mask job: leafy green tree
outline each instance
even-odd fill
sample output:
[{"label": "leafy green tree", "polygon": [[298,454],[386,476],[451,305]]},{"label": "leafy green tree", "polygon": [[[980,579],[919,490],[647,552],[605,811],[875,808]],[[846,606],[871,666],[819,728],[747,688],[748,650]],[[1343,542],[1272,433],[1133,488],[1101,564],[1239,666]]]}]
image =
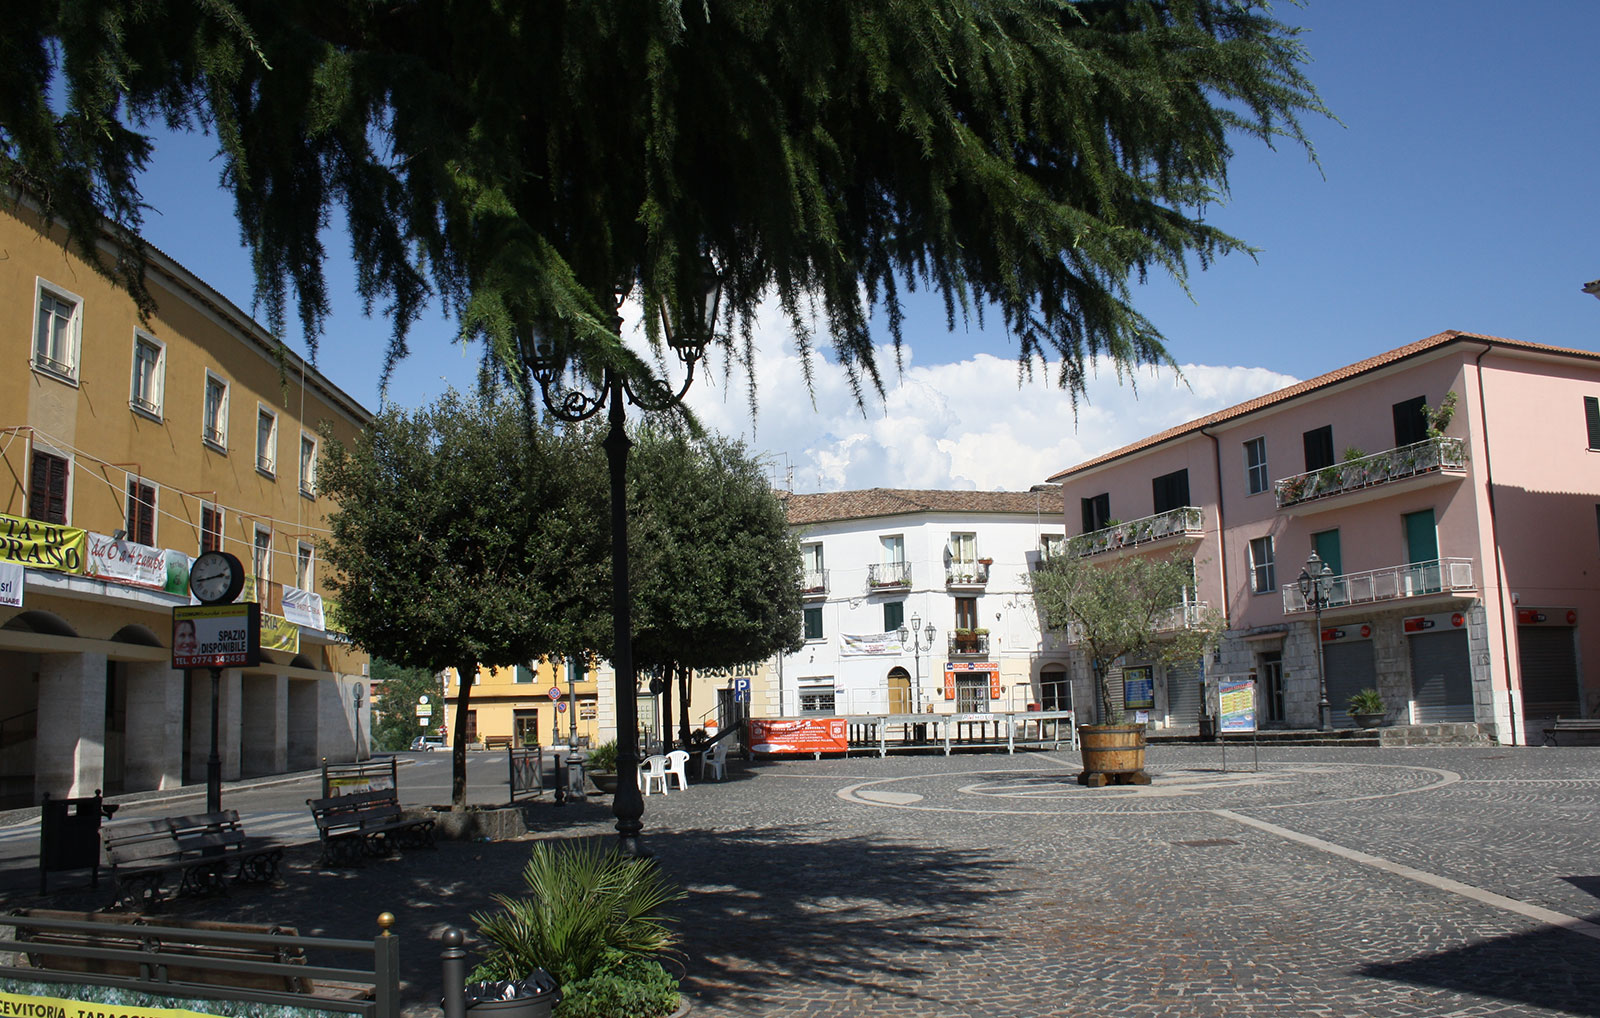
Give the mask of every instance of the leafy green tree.
[{"label": "leafy green tree", "polygon": [[1107,671],[1120,659],[1151,658],[1168,663],[1191,662],[1200,657],[1221,633],[1221,620],[1215,613],[1205,612],[1174,628],[1167,622],[1184,601],[1184,590],[1194,585],[1193,559],[1182,555],[1132,555],[1118,560],[1100,561],[1069,553],[1050,557],[1025,577],[1032,591],[1036,609],[1045,628],[1073,632],[1091,662],[1100,717],[1107,723],[1122,723],[1122,706],[1112,700]]},{"label": "leafy green tree", "polygon": [[386,751],[407,750],[418,736],[436,729],[436,722],[431,721],[426,725],[418,724],[415,708],[424,694],[435,705],[435,717],[442,708],[442,685],[436,673],[422,668],[401,668],[379,657],[371,661],[371,679],[381,687],[381,693],[375,707],[372,738],[377,748]]},{"label": "leafy green tree", "polygon": [[691,725],[689,677],[696,668],[729,668],[798,649],[803,643],[800,551],[788,528],[785,511],[756,462],[741,443],[714,436],[693,441],[676,433],[646,428],[636,436],[635,461],[629,477],[633,507],[630,541],[635,604],[633,653],[636,665],[677,681],[680,739],[687,744]]},{"label": "leafy green tree", "polygon": [[[597,600],[586,588],[609,582],[607,547],[596,527],[575,528],[569,492],[573,478],[600,470],[578,438],[549,433],[530,421],[516,402],[462,399],[452,392],[433,405],[412,411],[389,406],[348,448],[327,433],[319,481],[338,507],[329,520],[331,535],[322,548],[344,628],[363,648],[400,666],[438,673],[452,666],[463,679],[456,701],[453,740],[453,800],[464,806],[466,790],[466,726],[472,683],[479,666],[510,667],[574,645],[588,616],[572,609]],[[596,547],[551,542],[593,532]]]},{"label": "leafy green tree", "polygon": [[1326,112],[1307,76],[1299,31],[1274,19],[1269,0],[827,0],[811,2],[635,0],[471,6],[386,0],[43,0],[10,11],[0,42],[0,181],[22,185],[66,221],[79,248],[93,252],[100,213],[125,231],[120,257],[95,261],[147,305],[137,180],[153,149],[139,128],[153,121],[213,130],[270,325],[281,333],[292,293],[313,350],[329,307],[322,230],[339,208],[348,220],[360,293],[394,322],[390,359],[404,356],[409,327],[434,293],[456,312],[463,338],[481,338],[512,369],[537,328],[571,339],[579,371],[645,374],[648,362],[626,352],[614,331],[614,294],[633,291],[656,338],[657,311],[694,299],[708,258],[725,277],[724,309],[747,345],[761,303],[775,297],[807,350],[815,311],[859,394],[881,384],[871,321],[878,313],[899,350],[903,288],[931,288],[943,298],[949,325],[996,308],[1027,366],[1046,355],[1061,359],[1057,382],[1077,396],[1092,361],[1172,363],[1157,329],[1132,306],[1130,284],[1153,270],[1184,280],[1190,263],[1250,249],[1205,216],[1226,199],[1232,146],[1240,137],[1307,146],[1301,118]]}]

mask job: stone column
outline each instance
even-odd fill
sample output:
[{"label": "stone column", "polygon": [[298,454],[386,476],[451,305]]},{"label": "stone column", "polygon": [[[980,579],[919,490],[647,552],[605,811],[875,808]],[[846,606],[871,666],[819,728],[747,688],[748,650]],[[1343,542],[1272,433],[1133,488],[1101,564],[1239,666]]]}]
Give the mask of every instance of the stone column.
[{"label": "stone column", "polygon": [[243,774],[247,776],[283,773],[287,768],[288,747],[286,737],[288,714],[288,677],[268,675],[248,675],[241,678]]},{"label": "stone column", "polygon": [[293,771],[313,770],[320,765],[319,752],[320,725],[317,700],[319,687],[325,684],[317,680],[289,679],[286,684],[286,769]]},{"label": "stone column", "polygon": [[104,764],[106,656],[96,653],[40,655],[35,786],[35,799],[48,792],[54,797],[74,797],[91,795],[103,780]]},{"label": "stone column", "polygon": [[[351,692],[354,687],[343,675],[334,680],[316,681],[317,702],[318,756],[332,762],[354,762],[356,757],[354,704]],[[356,682],[365,681],[356,676]]]},{"label": "stone column", "polygon": [[173,670],[167,662],[130,662],[125,665],[127,680],[125,755],[125,790],[132,791],[172,788],[183,784],[182,742],[184,672]]}]

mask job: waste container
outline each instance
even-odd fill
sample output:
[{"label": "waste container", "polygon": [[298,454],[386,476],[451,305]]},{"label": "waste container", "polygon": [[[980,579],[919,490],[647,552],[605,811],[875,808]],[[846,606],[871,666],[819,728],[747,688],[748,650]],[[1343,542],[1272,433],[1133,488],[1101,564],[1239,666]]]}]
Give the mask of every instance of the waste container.
[{"label": "waste container", "polygon": [[92,886],[98,886],[98,869],[101,855],[100,828],[102,819],[114,813],[117,807],[104,805],[101,792],[98,788],[94,795],[87,797],[54,799],[46,792],[41,807],[39,868],[40,872],[40,895],[47,893],[47,876],[49,872],[92,869]]},{"label": "waste container", "polygon": [[467,984],[465,993],[467,1014],[483,1018],[550,1018],[556,1005],[562,998],[558,984],[544,969],[536,969],[524,979]]}]

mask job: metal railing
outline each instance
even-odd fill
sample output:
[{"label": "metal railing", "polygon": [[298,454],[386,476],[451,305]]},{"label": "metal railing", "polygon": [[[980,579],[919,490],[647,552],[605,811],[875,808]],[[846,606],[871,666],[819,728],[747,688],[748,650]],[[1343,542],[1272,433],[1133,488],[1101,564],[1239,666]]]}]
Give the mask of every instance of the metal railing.
[{"label": "metal railing", "polygon": [[161,414],[161,408],[153,401],[141,396],[135,395],[130,398],[130,406],[152,416],[159,417]]},{"label": "metal railing", "polygon": [[868,586],[874,588],[884,588],[907,587],[911,586],[911,564],[907,562],[892,562],[869,565],[868,572]]},{"label": "metal railing", "polygon": [[[1208,602],[1200,601],[1189,601],[1173,606],[1152,619],[1151,633],[1173,633],[1193,628],[1199,625],[1208,610]],[[1072,622],[1067,625],[1064,638],[1066,646],[1075,646],[1083,641],[1083,630],[1080,623]],[[1060,637],[1060,632],[1053,632],[1049,635]]]},{"label": "metal railing", "polygon": [[987,584],[989,577],[989,564],[981,561],[953,561],[946,566],[946,586],[982,586]]},{"label": "metal railing", "polygon": [[[1341,575],[1323,581],[1324,602],[1323,610],[1345,606],[1475,590],[1471,558],[1443,558]],[[1283,587],[1282,594],[1285,614],[1312,612],[1315,608],[1293,583]]]},{"label": "metal railing", "polygon": [[808,596],[821,596],[828,594],[829,582],[828,569],[808,570],[803,571],[802,582],[802,594]]},{"label": "metal railing", "polygon": [[1178,537],[1200,537],[1203,533],[1203,512],[1198,506],[1184,506],[1162,513],[1118,524],[1073,537],[1068,542],[1068,552],[1081,556],[1088,556],[1124,548],[1136,547]]},{"label": "metal railing", "polygon": [[986,656],[989,652],[989,634],[985,632],[963,635],[956,633],[951,633],[947,638],[947,651],[950,655],[963,657]]},{"label": "metal railing", "polygon": [[1279,509],[1424,474],[1448,470],[1464,470],[1467,460],[1464,439],[1441,436],[1281,479],[1274,484],[1276,504]]}]

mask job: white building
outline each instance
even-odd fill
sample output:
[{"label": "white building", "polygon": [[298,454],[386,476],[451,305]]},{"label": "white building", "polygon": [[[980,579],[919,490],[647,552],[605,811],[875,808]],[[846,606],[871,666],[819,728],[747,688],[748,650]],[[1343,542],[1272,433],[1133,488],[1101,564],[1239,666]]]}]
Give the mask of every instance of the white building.
[{"label": "white building", "polygon": [[1065,539],[1060,488],[1045,485],[1026,492],[935,491],[886,489],[786,496],[787,516],[801,546],[805,567],[805,647],[779,660],[767,703],[757,703],[757,714],[965,713],[1025,709],[1030,703],[1066,708],[1066,652],[1042,653],[1039,624],[1024,575],[1050,545]]}]

